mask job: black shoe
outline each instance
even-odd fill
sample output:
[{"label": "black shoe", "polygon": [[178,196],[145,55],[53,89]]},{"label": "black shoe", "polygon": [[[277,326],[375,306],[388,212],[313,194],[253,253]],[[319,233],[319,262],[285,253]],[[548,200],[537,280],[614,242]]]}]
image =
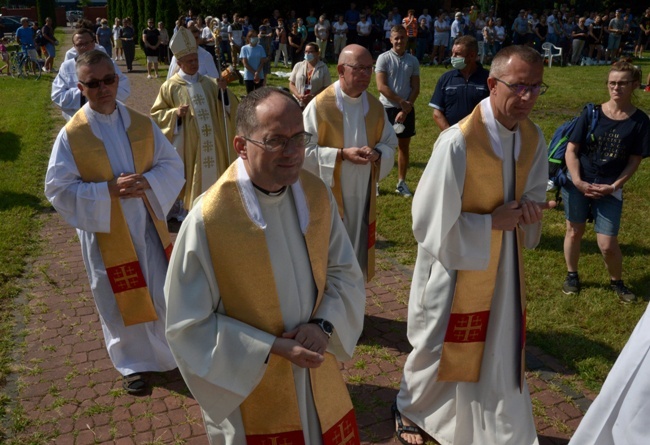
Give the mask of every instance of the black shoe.
[{"label": "black shoe", "polygon": [[567,275],[567,276],[563,284],[562,291],[565,295],[578,294],[580,291],[580,283],[579,278],[577,274],[573,275]]},{"label": "black shoe", "polygon": [[636,301],[636,297],[634,293],[633,293],[624,285],[623,280],[610,280],[610,288],[615,291],[619,298],[621,303],[628,304],[632,303]]}]

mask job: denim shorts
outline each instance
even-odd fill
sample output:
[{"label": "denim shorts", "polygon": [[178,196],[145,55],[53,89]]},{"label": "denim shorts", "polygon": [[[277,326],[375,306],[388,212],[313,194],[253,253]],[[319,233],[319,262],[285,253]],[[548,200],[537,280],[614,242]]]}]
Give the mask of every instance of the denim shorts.
[{"label": "denim shorts", "polygon": [[617,236],[620,226],[623,201],[609,195],[598,199],[588,198],[583,195],[570,181],[562,189],[561,193],[564,203],[565,219],[573,223],[585,223],[590,214],[593,214],[595,232],[601,234],[609,236]]}]

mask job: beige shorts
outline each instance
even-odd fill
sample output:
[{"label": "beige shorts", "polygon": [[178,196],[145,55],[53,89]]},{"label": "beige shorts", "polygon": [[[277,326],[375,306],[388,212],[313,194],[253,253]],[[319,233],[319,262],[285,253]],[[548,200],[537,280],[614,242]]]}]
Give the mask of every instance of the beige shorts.
[{"label": "beige shorts", "polygon": [[156,56],[147,56],[147,63],[158,63],[158,57]]},{"label": "beige shorts", "polygon": [[121,50],[122,46],[122,41],[121,39],[117,39],[116,41],[115,39],[115,48],[120,48]]}]

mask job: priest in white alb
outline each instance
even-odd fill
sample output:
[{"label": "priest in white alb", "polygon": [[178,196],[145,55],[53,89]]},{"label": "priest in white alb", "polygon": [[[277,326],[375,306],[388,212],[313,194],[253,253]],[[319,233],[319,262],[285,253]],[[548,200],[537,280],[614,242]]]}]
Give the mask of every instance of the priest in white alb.
[{"label": "priest in white alb", "polygon": [[200,197],[181,227],[165,284],[167,304],[167,337],[185,382],[202,409],[207,433],[211,445],[280,444],[309,445],[360,444],[354,409],[337,362],[350,359],[362,330],[365,302],[363,277],[329,189],[317,177],[303,170],[304,149],[311,136],[304,131],[300,107],[291,95],[275,88],[261,88],[247,95],[239,106],[234,144],[239,157],[212,188]]},{"label": "priest in white alb", "polygon": [[388,175],[394,164],[394,152],[399,142],[380,101],[366,92],[372,76],[373,60],[367,49],[358,45],[348,45],[341,53],[337,66],[339,80],[319,94],[305,109],[303,114],[305,130],[315,136],[307,147],[304,168],[322,179],[331,188],[337,202],[340,214],[355,251],[364,275],[368,281],[374,276],[374,250],[376,234],[376,195],[375,188],[378,181]]},{"label": "priest in white alb", "polygon": [[528,117],[537,99],[545,90],[542,59],[538,52],[523,46],[510,46],[494,56],[488,81],[490,96],[481,102],[468,117],[440,134],[419,184],[413,203],[413,227],[418,249],[408,308],[407,336],[413,348],[406,361],[400,389],[393,410],[397,437],[403,444],[422,444],[428,436],[441,445],[493,444],[504,445],[532,445],[538,443],[530,397],[524,377],[524,361],[526,304],[522,249],[535,247],[540,240],[542,211],[556,204],[544,202],[548,168],[544,134]]},{"label": "priest in white alb", "polygon": [[195,199],[213,185],[221,175],[236,158],[232,143],[235,131],[235,117],[238,101],[235,95],[227,89],[227,82],[202,75],[198,72],[199,66],[196,42],[188,28],[180,28],[170,43],[170,48],[179,62],[180,70],[162,85],[151,110],[151,116],[174,146],[184,163],[186,184],[181,196],[184,207],[189,211]]},{"label": "priest in white alb", "polygon": [[87,102],[59,132],[52,151],[45,178],[45,195],[63,219],[76,228],[91,289],[100,318],[108,353],[116,369],[124,376],[123,388],[131,393],[143,392],[147,386],[142,373],[173,370],[176,366],[165,337],[165,306],[163,286],[172,247],[166,223],[166,215],[183,185],[182,163],[174,149],[151,119],[116,101],[119,79],[109,56],[99,51],[89,51],[79,56],[76,63],[80,89]]},{"label": "priest in white alb", "polygon": [[[76,58],[88,51],[97,50],[106,51],[99,45],[94,43],[94,36],[92,32],[85,28],[78,28],[74,33],[72,37],[73,47],[75,54],[74,58],[66,58],[61,64],[58,72],[52,83],[51,90],[51,98],[54,104],[61,109],[62,115],[68,122],[76,112],[86,103],[86,99],[83,95],[78,87],[78,80],[76,70]],[[122,73],[114,61],[114,68],[119,77],[119,86],[117,94],[117,100],[124,103],[128,98],[130,94],[130,83],[128,77]]]}]

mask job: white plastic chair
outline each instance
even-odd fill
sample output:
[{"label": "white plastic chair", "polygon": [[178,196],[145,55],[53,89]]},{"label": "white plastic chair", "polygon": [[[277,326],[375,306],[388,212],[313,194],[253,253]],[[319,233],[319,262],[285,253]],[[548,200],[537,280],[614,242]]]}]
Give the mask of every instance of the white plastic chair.
[{"label": "white plastic chair", "polygon": [[553,58],[559,58],[560,64],[563,65],[562,51],[562,47],[557,47],[550,42],[546,42],[542,44],[542,48],[544,52],[543,55],[548,61],[549,68],[552,67]]}]

